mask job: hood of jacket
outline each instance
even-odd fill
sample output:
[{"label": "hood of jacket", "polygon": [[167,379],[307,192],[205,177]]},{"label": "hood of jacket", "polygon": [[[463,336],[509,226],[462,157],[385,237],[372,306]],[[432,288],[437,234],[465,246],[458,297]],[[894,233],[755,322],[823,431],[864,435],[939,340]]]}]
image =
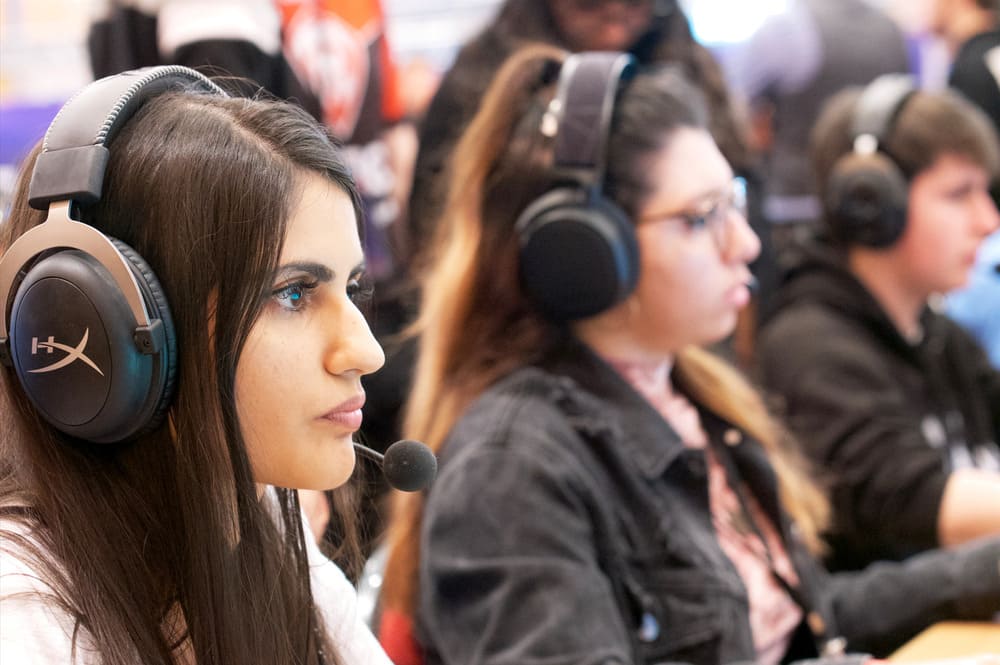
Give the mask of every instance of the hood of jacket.
[{"label": "hood of jacket", "polygon": [[844,253],[818,239],[789,250],[783,262],[779,285],[775,298],[774,313],[783,312],[808,304],[819,305],[842,313],[845,317],[860,323],[890,349],[913,362],[917,362],[918,349],[933,344],[939,332],[929,308],[925,307],[920,317],[924,337],[916,343],[907,340],[891,320],[882,306],[856,276],[848,270]]}]

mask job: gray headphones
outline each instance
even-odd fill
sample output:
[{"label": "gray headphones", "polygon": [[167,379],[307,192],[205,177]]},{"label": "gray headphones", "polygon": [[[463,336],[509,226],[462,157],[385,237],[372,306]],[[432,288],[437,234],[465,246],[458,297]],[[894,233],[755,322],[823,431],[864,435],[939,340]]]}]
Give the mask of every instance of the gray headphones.
[{"label": "gray headphones", "polygon": [[29,203],[33,208],[49,211],[45,221],[17,238],[0,260],[0,361],[9,366],[39,414],[59,431],[78,439],[101,444],[123,441],[155,428],[162,421],[172,397],[176,362],[176,342],[168,304],[157,279],[147,262],[126,244],[74,219],[75,206],[92,204],[100,200],[110,147],[116,134],[146,101],[168,90],[193,87],[212,94],[226,95],[220,88],[196,71],[175,65],[142,69],[100,79],[83,89],[63,106],[47,130],[29,185]]}]

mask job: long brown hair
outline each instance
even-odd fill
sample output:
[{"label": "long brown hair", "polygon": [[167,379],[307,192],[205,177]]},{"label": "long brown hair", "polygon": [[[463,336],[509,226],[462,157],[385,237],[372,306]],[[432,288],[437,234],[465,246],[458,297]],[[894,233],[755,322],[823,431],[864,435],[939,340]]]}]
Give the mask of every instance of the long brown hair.
[{"label": "long brown hair", "polygon": [[[348,194],[360,211],[355,187],[340,154],[324,130],[303,111],[282,102],[218,97],[184,92],[161,95],[147,103],[112,142],[102,201],[82,211],[84,221],[132,246],[152,267],[171,306],[178,345],[177,393],[164,426],[130,443],[98,446],[72,439],[47,426],[32,408],[10,369],[3,370],[0,412],[0,506],[20,506],[20,526],[2,534],[4,544],[36,564],[57,601],[92,638],[104,663],[172,664],[182,647],[199,664],[341,662],[318,618],[311,596],[303,530],[295,491],[278,490],[278,521],[258,495],[236,413],[234,381],[245,341],[267,298],[289,220],[306,174],[317,173]],[[0,243],[4,249],[29,228],[42,222],[43,214],[27,206],[27,186],[37,148],[26,163]]]},{"label": "long brown hair", "polygon": [[[564,331],[543,320],[529,305],[518,281],[516,219],[532,200],[552,187],[552,141],[540,132],[543,113],[553,94],[553,79],[567,53],[549,46],[531,46],[514,55],[499,72],[478,113],[457,146],[445,213],[435,240],[428,271],[421,278],[421,312],[416,324],[420,349],[403,432],[438,450],[465,408],[489,386],[513,370],[541,359],[563,338]],[[611,124],[604,192],[634,218],[655,185],[649,178],[649,162],[680,127],[706,127],[708,114],[701,95],[676,66],[660,66],[641,71],[619,93]],[[757,435],[774,455],[783,455],[779,434],[755,392],[732,369],[703,352],[693,348],[678,355],[675,373],[695,399]],[[390,556],[383,586],[383,601],[386,607],[409,613],[415,605],[423,497],[419,495],[396,495],[389,535]],[[778,470],[787,504],[812,538],[822,522],[825,503],[796,464],[779,464]]]}]

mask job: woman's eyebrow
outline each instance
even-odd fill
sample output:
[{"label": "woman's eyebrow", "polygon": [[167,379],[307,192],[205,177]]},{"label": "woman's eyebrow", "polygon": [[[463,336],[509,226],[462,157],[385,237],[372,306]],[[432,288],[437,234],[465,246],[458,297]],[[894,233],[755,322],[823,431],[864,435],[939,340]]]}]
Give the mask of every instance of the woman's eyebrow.
[{"label": "woman's eyebrow", "polygon": [[313,277],[318,281],[323,282],[327,282],[333,280],[335,276],[335,272],[325,265],[315,262],[306,262],[293,262],[281,265],[275,272],[275,278],[291,273],[305,273]]},{"label": "woman's eyebrow", "polygon": [[703,203],[709,202],[719,197],[727,194],[731,186],[732,180],[725,183],[706,188],[696,196],[691,197],[688,203],[689,206],[694,206]]},{"label": "woman's eyebrow", "polygon": [[719,197],[725,195],[730,185],[728,183],[705,188],[697,194],[692,196],[681,206],[671,210],[642,215],[639,219],[643,220],[659,218],[665,215],[675,215],[696,209],[705,204],[716,202]]}]

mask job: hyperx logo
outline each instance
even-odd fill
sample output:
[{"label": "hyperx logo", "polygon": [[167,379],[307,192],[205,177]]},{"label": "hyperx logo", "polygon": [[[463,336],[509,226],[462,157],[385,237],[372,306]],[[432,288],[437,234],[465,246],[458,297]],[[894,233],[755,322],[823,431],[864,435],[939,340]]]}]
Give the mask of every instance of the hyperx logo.
[{"label": "hyperx logo", "polygon": [[42,351],[52,354],[54,348],[67,353],[65,357],[49,365],[37,369],[29,370],[29,373],[44,373],[54,371],[65,367],[78,360],[84,362],[102,376],[105,376],[98,366],[88,357],[84,353],[89,337],[89,327],[84,333],[82,338],[75,348],[68,345],[55,342],[53,336],[49,336],[47,341],[39,342],[37,337],[32,337],[32,356]]}]

